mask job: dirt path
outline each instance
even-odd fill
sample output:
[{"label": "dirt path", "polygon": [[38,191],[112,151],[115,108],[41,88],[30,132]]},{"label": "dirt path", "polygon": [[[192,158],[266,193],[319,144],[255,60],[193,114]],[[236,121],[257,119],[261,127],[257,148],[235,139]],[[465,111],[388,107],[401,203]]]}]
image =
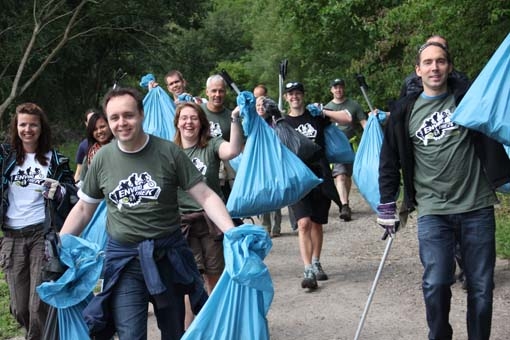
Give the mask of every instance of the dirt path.
[{"label": "dirt path", "polygon": [[[332,207],[330,211],[330,222],[325,228],[323,252],[321,262],[329,277],[329,281],[319,282],[319,289],[314,292],[307,292],[300,287],[302,268],[296,235],[292,233],[286,217],[283,222],[283,236],[273,239],[273,248],[266,261],[270,269],[275,289],[275,296],[268,315],[271,339],[275,340],[298,339],[354,339],[386,242],[379,240],[382,230],[375,225],[375,216],[355,188],[351,196],[351,205],[354,212],[353,221],[346,223],[338,219],[337,208]],[[411,219],[408,227],[398,232],[382,273],[360,337],[367,340],[427,339],[427,328],[421,286],[422,269],[418,255],[415,219]],[[491,339],[500,340],[510,339],[510,266],[507,260],[498,260],[495,275],[495,290],[492,333]],[[452,287],[452,307],[450,318],[454,333],[454,339],[467,339],[465,322],[466,294],[458,283]]]}]

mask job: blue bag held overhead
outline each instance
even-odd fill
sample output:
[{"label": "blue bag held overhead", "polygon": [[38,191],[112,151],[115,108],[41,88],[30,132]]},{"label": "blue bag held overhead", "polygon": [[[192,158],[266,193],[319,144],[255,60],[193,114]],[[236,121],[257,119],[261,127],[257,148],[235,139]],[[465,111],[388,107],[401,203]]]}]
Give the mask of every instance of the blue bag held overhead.
[{"label": "blue bag held overhead", "polygon": [[243,119],[243,130],[247,137],[245,146],[234,183],[226,206],[232,217],[240,217],[253,216],[273,211],[297,202],[311,190],[322,182],[298,157],[282,144],[271,127],[255,112],[255,99],[252,93],[244,91],[237,96],[237,102],[240,107],[240,115]]},{"label": "blue bag held overhead", "polygon": [[353,168],[353,178],[363,198],[367,201],[374,212],[377,213],[377,207],[380,202],[380,196],[378,179],[379,175],[379,161],[380,153],[383,141],[383,132],[376,115],[369,115],[355,158]]},{"label": "blue bag held overhead", "polygon": [[475,80],[465,95],[452,115],[451,119],[459,125],[479,131],[505,145],[510,145],[510,33],[496,51],[489,61]]},{"label": "blue bag held overhead", "polygon": [[[174,120],[175,114],[175,105],[173,101],[165,91],[159,86],[157,86],[149,91],[143,99],[143,103],[145,118],[144,117],[143,127],[144,131],[150,134],[172,141],[175,134]],[[150,81],[156,80],[152,74],[148,74],[143,77],[139,85],[146,88]]]},{"label": "blue bag held overhead", "polygon": [[248,224],[244,224],[225,233],[223,242],[225,262],[225,269],[211,295],[193,322],[180,340],[203,339],[237,339],[266,340],[270,339],[268,325],[267,316],[274,294],[274,288],[269,271],[263,260],[268,254],[272,246],[271,240],[267,232],[261,227]]},{"label": "blue bag held overhead", "polygon": [[346,164],[353,163],[355,158],[355,154],[347,137],[335,124],[331,124],[326,127],[324,131],[325,139],[325,151],[326,157],[330,163],[337,163]]}]

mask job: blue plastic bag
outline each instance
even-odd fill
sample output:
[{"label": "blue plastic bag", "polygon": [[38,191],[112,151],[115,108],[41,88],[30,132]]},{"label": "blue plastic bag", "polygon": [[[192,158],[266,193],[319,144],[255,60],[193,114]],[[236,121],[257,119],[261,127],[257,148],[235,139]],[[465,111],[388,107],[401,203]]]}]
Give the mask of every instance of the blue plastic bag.
[{"label": "blue plastic bag", "polygon": [[60,260],[69,267],[66,271],[57,281],[51,282],[45,282],[38,286],[36,289],[41,299],[49,305],[59,308],[67,308],[75,305],[86,299],[94,289],[101,274],[104,257],[102,251],[97,244],[75,236],[70,234],[66,234],[61,236]]},{"label": "blue plastic bag", "polygon": [[[175,134],[174,120],[175,114],[175,104],[166,92],[158,85],[147,93],[143,100],[144,113],[145,115],[143,125],[144,132],[172,141]],[[140,85],[147,88],[148,82],[155,79],[150,73],[142,78]]]},{"label": "blue plastic bag", "polygon": [[379,177],[379,163],[380,153],[383,141],[383,132],[376,115],[369,115],[355,158],[353,168],[353,178],[359,191],[364,199],[368,202],[373,211],[377,213],[377,207],[380,202],[380,196],[378,179]]},{"label": "blue plastic bag", "polygon": [[92,298],[92,293],[88,297],[77,305],[67,308],[58,308],[59,334],[60,340],[75,340],[90,339],[88,327],[85,322],[82,316],[82,312],[88,303]]},{"label": "blue plastic bag", "polygon": [[237,96],[237,102],[240,107],[240,115],[243,119],[242,123],[244,132],[247,137],[245,146],[234,183],[226,206],[232,217],[240,217],[253,216],[276,210],[295,203],[303,197],[313,188],[322,182],[298,157],[282,144],[271,127],[255,112],[255,98],[251,92],[243,91]]},{"label": "blue plastic bag", "polygon": [[503,144],[510,145],[510,33],[496,51],[489,61],[475,80],[468,91],[465,95],[452,115],[451,120],[458,124],[481,132]]},{"label": "blue plastic bag", "polygon": [[325,151],[326,157],[330,163],[335,163],[346,164],[353,163],[355,158],[355,154],[345,134],[334,124],[331,124],[326,127],[324,131],[325,139]]},{"label": "blue plastic bag", "polygon": [[271,240],[267,232],[261,227],[255,225],[246,224],[225,232],[223,242],[225,262],[225,269],[207,302],[180,340],[201,339],[239,339],[262,340],[270,339],[267,319],[267,315],[274,295],[274,288],[269,271],[263,260],[268,254],[272,246]]}]

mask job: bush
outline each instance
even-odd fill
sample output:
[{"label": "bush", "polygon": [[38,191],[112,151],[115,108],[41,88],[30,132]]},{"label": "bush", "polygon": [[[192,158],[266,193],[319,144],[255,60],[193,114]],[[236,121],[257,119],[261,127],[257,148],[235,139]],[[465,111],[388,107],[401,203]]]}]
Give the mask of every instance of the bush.
[{"label": "bush", "polygon": [[510,259],[510,195],[497,194],[501,204],[496,210],[496,248],[498,257],[508,259]]}]

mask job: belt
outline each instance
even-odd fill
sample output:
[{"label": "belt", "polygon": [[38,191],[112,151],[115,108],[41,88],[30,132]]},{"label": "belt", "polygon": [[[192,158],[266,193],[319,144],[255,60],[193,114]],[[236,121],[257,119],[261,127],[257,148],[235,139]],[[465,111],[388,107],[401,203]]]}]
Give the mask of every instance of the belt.
[{"label": "belt", "polygon": [[3,233],[5,237],[14,238],[24,238],[33,236],[36,233],[44,230],[44,223],[38,223],[40,224],[35,224],[24,227],[20,229],[16,229],[2,228]]}]

